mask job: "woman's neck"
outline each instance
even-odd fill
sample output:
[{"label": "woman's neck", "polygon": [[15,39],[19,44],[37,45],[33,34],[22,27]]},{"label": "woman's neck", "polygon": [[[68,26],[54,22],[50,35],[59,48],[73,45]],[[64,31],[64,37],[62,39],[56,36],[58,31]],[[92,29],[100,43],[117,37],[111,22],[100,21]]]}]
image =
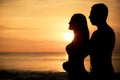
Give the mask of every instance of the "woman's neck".
[{"label": "woman's neck", "polygon": [[81,35],[81,31],[76,30],[75,32],[74,30],[74,41],[80,40],[79,39],[79,38]]}]

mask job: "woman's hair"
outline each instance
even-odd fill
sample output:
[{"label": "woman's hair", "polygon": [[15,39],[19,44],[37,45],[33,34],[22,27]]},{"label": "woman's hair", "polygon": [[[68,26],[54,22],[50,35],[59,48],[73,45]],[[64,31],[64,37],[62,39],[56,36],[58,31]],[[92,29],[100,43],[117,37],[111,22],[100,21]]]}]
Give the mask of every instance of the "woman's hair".
[{"label": "woman's hair", "polygon": [[74,14],[71,18],[70,22],[74,22],[73,21],[78,23],[79,25],[80,23],[79,30],[81,31],[86,35],[87,35],[88,38],[89,36],[89,32],[87,24],[87,22],[86,18],[83,14],[77,13],[78,14]]}]

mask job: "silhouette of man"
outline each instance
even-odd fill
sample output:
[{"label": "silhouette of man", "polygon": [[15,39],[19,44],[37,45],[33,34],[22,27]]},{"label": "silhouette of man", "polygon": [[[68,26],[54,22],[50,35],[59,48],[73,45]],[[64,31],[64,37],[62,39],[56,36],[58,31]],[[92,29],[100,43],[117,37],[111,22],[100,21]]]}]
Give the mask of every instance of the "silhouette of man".
[{"label": "silhouette of man", "polygon": [[113,29],[107,24],[106,19],[107,21],[108,12],[108,8],[105,4],[101,3],[97,4],[96,4],[92,6],[91,10],[90,15],[89,17],[92,24],[93,25],[97,26],[97,30],[92,34],[90,41],[90,56],[91,62],[90,60],[91,64],[91,70],[90,74],[92,79],[90,80],[113,80],[114,74],[114,70],[112,64],[112,52],[114,47],[115,41],[115,35]]}]

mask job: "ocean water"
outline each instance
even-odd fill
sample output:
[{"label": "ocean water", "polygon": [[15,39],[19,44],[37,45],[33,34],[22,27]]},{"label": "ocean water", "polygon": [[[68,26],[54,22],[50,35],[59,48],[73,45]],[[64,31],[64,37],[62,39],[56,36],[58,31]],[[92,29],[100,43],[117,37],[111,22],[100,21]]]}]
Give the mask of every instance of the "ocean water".
[{"label": "ocean water", "polygon": [[62,63],[67,60],[66,54],[64,53],[47,52],[42,52],[38,53],[38,52],[23,53],[19,52],[15,53],[16,52],[12,53],[12,52],[10,53],[0,53],[0,69],[5,69],[20,70],[25,70],[40,71],[54,71],[52,72],[57,71],[62,71],[60,72],[64,71],[62,68]]},{"label": "ocean water", "polygon": [[[67,54],[63,52],[37,52],[23,53],[19,52],[15,53],[11,52],[12,53],[0,53],[0,69],[4,69],[17,70],[24,70],[39,71],[44,71],[59,72],[64,72],[63,68],[62,67],[62,63],[66,61],[67,59]],[[116,54],[118,55],[115,55],[112,57],[113,61],[113,65],[115,72],[120,72],[120,55]],[[85,67],[87,71],[90,71],[90,60],[89,55],[86,59],[85,57]]]}]

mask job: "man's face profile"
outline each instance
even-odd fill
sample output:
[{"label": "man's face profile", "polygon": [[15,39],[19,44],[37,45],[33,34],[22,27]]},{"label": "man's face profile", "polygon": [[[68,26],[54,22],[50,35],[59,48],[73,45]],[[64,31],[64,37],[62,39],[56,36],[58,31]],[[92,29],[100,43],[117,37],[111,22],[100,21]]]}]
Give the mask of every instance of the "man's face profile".
[{"label": "man's face profile", "polygon": [[97,17],[93,9],[91,9],[90,16],[89,17],[92,24],[95,25],[96,23],[97,18],[96,20]]}]

